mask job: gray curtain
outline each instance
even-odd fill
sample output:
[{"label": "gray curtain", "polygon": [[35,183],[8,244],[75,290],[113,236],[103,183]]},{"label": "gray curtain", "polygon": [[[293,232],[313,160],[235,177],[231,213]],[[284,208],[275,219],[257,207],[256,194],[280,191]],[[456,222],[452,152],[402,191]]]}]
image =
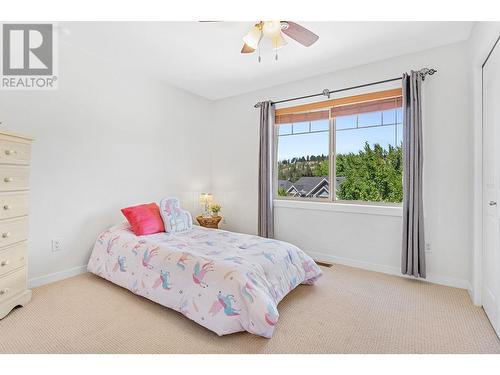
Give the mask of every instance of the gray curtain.
[{"label": "gray curtain", "polygon": [[425,278],[426,274],[425,253],[424,225],[423,202],[423,188],[422,184],[423,172],[423,154],[421,92],[422,78],[419,72],[412,71],[409,75],[405,73],[402,79],[403,105],[403,155],[404,159],[403,186],[403,217],[402,250],[402,274]]},{"label": "gray curtain", "polygon": [[274,136],[274,123],[275,111],[274,106],[271,101],[260,102],[260,133],[259,156],[259,163],[258,200],[258,232],[259,236],[270,238],[274,236],[273,188],[273,168]]}]

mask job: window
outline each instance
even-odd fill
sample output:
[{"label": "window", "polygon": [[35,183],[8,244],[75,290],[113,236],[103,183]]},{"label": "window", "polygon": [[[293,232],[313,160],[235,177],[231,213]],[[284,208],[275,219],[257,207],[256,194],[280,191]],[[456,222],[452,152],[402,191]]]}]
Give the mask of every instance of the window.
[{"label": "window", "polygon": [[276,113],[276,139],[277,149],[276,158],[277,178],[276,195],[283,198],[324,200],[329,201],[351,201],[400,203],[402,199],[402,102],[400,89],[396,89],[344,98],[295,107],[278,109]]},{"label": "window", "polygon": [[329,184],[330,169],[329,156],[330,128],[329,113],[326,118],[305,122],[286,123],[278,125],[278,154],[277,158],[278,168],[278,195],[295,197],[328,199],[330,195]]}]

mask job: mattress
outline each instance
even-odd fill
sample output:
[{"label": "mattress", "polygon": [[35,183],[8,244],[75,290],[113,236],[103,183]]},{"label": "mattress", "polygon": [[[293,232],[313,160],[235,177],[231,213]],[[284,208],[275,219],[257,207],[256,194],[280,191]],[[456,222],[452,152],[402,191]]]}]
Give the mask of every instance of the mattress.
[{"label": "mattress", "polygon": [[127,223],[113,227],[100,234],[95,243],[88,265],[89,271],[137,294],[181,313],[188,318],[220,335],[243,331],[269,338],[273,335],[279,316],[277,306],[284,296],[300,284],[312,284],[321,276],[321,270],[311,258],[296,246],[286,242],[256,236],[206,228],[196,226],[187,231],[169,234],[163,233],[137,237],[129,228]]}]

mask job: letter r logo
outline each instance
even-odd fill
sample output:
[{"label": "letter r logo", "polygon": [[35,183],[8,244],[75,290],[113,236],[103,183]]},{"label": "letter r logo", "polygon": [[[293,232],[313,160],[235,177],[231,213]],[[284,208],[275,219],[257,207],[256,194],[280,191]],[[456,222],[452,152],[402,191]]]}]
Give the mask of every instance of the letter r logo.
[{"label": "letter r logo", "polygon": [[3,24],[3,36],[2,40],[3,50],[3,75],[52,75],[53,71],[53,43],[52,24]]}]

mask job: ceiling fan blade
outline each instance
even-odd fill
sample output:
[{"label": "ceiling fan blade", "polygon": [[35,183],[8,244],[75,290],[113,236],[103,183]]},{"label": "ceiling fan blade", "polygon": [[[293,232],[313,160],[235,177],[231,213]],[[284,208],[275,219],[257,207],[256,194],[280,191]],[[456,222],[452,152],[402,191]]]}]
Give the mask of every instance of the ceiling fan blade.
[{"label": "ceiling fan blade", "polygon": [[307,47],[308,47],[315,43],[320,37],[309,30],[298,24],[290,21],[282,21],[282,32],[299,43]]},{"label": "ceiling fan blade", "polygon": [[241,53],[245,54],[248,53],[252,53],[256,50],[252,48],[245,43],[244,44],[241,50]]}]

